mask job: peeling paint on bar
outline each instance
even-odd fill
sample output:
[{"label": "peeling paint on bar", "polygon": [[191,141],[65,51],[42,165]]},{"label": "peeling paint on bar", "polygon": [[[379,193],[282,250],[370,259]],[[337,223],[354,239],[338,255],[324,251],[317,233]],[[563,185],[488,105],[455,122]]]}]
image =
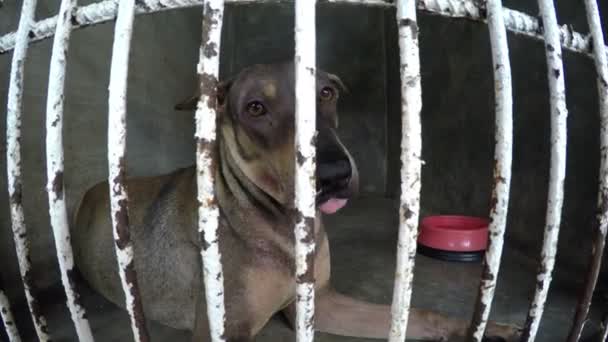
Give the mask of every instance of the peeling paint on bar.
[{"label": "peeling paint on bar", "polygon": [[513,128],[512,115],[512,93],[511,74],[506,29],[504,23],[501,0],[487,0],[488,23],[492,52],[495,88],[495,107],[496,111],[495,134],[496,143],[495,148],[494,184],[492,196],[492,208],[490,214],[489,239],[484,261],[481,282],[470,329],[468,341],[481,342],[485,331],[494,295],[501,260],[507,217],[511,176]]},{"label": "peeling paint on bar", "polygon": [[46,148],[47,170],[47,187],[50,219],[57,251],[62,283],[66,293],[68,306],[80,341],[94,341],[85,310],[81,305],[74,278],[74,269],[73,254],[66,207],[63,177],[64,169],[64,154],[62,137],[65,75],[67,53],[71,29],[71,14],[75,8],[76,0],[62,0],[58,17],[57,29],[55,34],[50,64],[47,104],[46,109]]},{"label": "peeling paint on bar", "polygon": [[538,270],[535,294],[529,310],[521,341],[530,342],[534,341],[539,327],[551,281],[556,257],[561,220],[562,208],[564,196],[564,182],[566,170],[567,118],[568,113],[566,105],[566,99],[562,52],[560,44],[560,34],[553,0],[539,0],[539,7],[542,18],[544,30],[551,112],[551,157],[549,185],[545,229],[540,265]]},{"label": "peeling paint on bar", "polygon": [[44,342],[50,340],[46,320],[39,307],[38,301],[32,292],[34,287],[33,280],[31,276],[30,249],[30,244],[27,233],[22,202],[22,180],[21,157],[21,134],[24,80],[24,70],[28,47],[28,33],[33,24],[37,0],[23,0],[21,14],[17,34],[17,42],[12,59],[8,97],[6,124],[7,147],[6,154],[7,162],[8,190],[12,230],[21,278],[23,285],[26,299],[38,339]]},{"label": "peeling paint on bar", "polygon": [[[483,2],[470,0],[418,0],[418,9],[434,14],[455,18],[461,18],[485,22],[486,18],[486,10]],[[103,0],[77,9],[73,18],[75,28],[80,28],[110,21],[116,18],[117,0]],[[536,17],[514,10],[505,8],[503,13],[506,26],[509,31],[527,36],[536,39],[543,39],[542,26]],[[591,55],[592,51],[590,39],[586,36],[573,30],[570,26],[560,26],[560,39],[564,48],[575,52]],[[135,14],[147,14],[172,9],[184,8],[203,5],[204,0],[173,0],[169,3],[161,0],[146,0],[146,6],[136,3]],[[48,38],[53,35],[57,17],[55,16],[37,22],[32,29],[30,41],[35,42]],[[330,3],[353,4],[372,6],[393,7],[392,0],[322,0],[318,3]],[[0,55],[14,48],[15,40],[15,32],[0,36]],[[226,4],[239,4],[293,2],[293,0],[227,0]]]},{"label": "peeling paint on bar", "polygon": [[598,207],[593,229],[594,233],[591,257],[584,289],[579,300],[575,316],[567,341],[572,342],[578,341],[588,317],[589,309],[599,274],[608,230],[608,82],[608,61],[606,54],[599,10],[596,0],[585,0],[587,16],[593,43],[595,62],[597,73],[597,82],[599,102],[600,122],[600,165],[599,178]]},{"label": "peeling paint on bar", "polygon": [[207,310],[211,338],[212,342],[225,341],[224,331],[225,324],[224,282],[219,245],[219,210],[216,202],[214,185],[215,179],[214,161],[217,156],[216,143],[216,97],[219,69],[219,63],[224,6],[224,0],[208,0],[203,10],[202,35],[199,62],[197,67],[200,81],[201,93],[196,112],[196,135],[197,147],[196,152],[198,204],[198,227],[202,247],[201,251]]},{"label": "peeling paint on bar", "polygon": [[150,340],[146,325],[142,301],[139,289],[134,260],[133,244],[130,238],[128,206],[128,195],[125,183],[126,179],[126,168],[125,155],[126,151],[127,125],[126,121],[127,115],[127,87],[129,56],[133,26],[135,0],[121,0],[115,27],[109,86],[108,119],[108,179],[111,209],[111,215],[119,273],[125,297],[126,307],[130,317],[134,341],[145,342]]},{"label": "peeling paint on bar", "polygon": [[[485,1],[457,0],[420,0],[418,6],[419,9],[447,17],[462,18],[479,21],[487,22],[487,10],[485,6]],[[544,40],[542,24],[536,17],[514,10],[507,8],[503,8],[503,15],[506,28],[513,33],[520,34],[539,40]],[[565,49],[590,55],[592,51],[591,43],[588,37],[580,33],[573,31],[572,26],[564,25],[559,27],[560,42]]]},{"label": "peeling paint on bar", "polygon": [[0,277],[0,316],[4,325],[5,330],[8,336],[10,342],[22,342],[10,307],[10,303],[8,298],[5,293],[3,283]]},{"label": "peeling paint on bar", "polygon": [[294,204],[297,214],[295,226],[296,291],[296,342],[312,342],[314,338],[314,327],[315,295],[314,286],[315,282],[314,271],[315,238],[314,230],[316,213],[315,208],[316,181],[315,177],[316,159],[316,67],[316,0],[295,0],[295,7],[295,145],[295,200]]},{"label": "peeling paint on bar", "polygon": [[389,342],[401,342],[405,340],[411,299],[416,250],[416,241],[418,233],[419,204],[421,184],[421,147],[422,143],[420,115],[422,104],[419,48],[418,43],[418,29],[415,0],[399,0],[396,4],[397,8],[396,15],[399,33],[402,119],[401,158],[401,192],[399,214],[399,233],[397,249],[397,262],[391,312],[391,322],[389,336]]}]

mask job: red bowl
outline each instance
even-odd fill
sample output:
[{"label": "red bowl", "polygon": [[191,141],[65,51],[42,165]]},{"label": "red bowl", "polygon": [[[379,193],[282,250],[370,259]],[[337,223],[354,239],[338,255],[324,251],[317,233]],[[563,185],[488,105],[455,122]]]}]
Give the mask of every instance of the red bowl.
[{"label": "red bowl", "polygon": [[476,217],[449,215],[427,216],[422,221],[418,239],[418,243],[427,247],[446,251],[461,252],[484,251],[487,247],[489,220]]}]

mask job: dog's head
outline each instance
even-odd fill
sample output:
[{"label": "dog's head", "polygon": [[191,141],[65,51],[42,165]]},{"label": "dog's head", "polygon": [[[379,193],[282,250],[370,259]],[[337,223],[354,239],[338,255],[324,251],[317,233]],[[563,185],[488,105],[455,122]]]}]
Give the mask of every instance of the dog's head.
[{"label": "dog's head", "polygon": [[[244,175],[259,188],[278,202],[287,207],[292,207],[294,196],[294,180],[295,158],[294,144],[295,122],[294,71],[293,62],[268,65],[254,65],[243,70],[234,78],[219,84],[217,90],[217,108],[220,139]],[[358,172],[352,157],[336,134],[338,123],[337,103],[341,91],[346,90],[341,80],[333,74],[317,70],[317,124],[316,153],[317,169],[316,176],[317,188],[316,201],[320,210],[325,213],[333,213],[345,205],[346,201],[356,193],[358,186]],[[197,99],[196,96],[175,108],[182,109],[193,109]]]}]

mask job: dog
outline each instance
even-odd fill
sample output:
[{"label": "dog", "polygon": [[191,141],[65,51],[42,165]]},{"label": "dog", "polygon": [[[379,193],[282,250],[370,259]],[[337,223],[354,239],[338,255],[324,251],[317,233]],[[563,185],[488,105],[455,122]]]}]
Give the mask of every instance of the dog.
[{"label": "dog", "polygon": [[[295,318],[294,233],[295,212],[294,207],[294,62],[275,64],[249,66],[232,79],[218,83],[216,101],[218,120],[215,172],[215,191],[220,212],[219,225],[219,245],[224,276],[226,316],[225,336],[228,342],[251,341],[275,313],[283,313],[292,326]],[[128,181],[131,236],[134,246],[136,268],[146,317],[175,328],[193,330],[193,341],[208,341],[209,334],[201,272],[200,242],[197,227],[196,171],[194,165],[163,176],[137,178]],[[389,334],[390,306],[367,303],[338,293],[330,286],[330,256],[329,243],[320,215],[335,213],[357,192],[358,174],[355,162],[336,134],[338,123],[337,105],[340,94],[346,87],[336,75],[319,70],[317,74],[316,202],[318,210],[315,221],[316,254],[314,259],[315,297],[315,330],[323,332],[353,337],[386,338]],[[115,304],[124,307],[124,297],[117,270],[110,216],[108,183],[103,181],[86,192],[77,211],[73,232],[74,253],[78,269],[93,288]],[[449,318],[435,312],[413,308],[409,317],[408,339],[464,341],[469,321]],[[488,341],[518,341],[518,328],[492,323],[488,327]],[[180,110],[193,110],[198,100],[198,93],[175,107]]]}]

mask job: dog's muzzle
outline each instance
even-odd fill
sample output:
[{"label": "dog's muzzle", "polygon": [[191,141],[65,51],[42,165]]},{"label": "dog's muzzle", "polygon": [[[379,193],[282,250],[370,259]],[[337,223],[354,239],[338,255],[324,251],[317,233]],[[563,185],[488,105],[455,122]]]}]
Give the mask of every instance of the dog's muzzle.
[{"label": "dog's muzzle", "polygon": [[354,194],[350,186],[352,174],[351,162],[347,159],[342,159],[332,162],[322,162],[317,165],[317,187],[316,204],[323,213],[328,214],[332,214],[345,206],[348,200]]}]

